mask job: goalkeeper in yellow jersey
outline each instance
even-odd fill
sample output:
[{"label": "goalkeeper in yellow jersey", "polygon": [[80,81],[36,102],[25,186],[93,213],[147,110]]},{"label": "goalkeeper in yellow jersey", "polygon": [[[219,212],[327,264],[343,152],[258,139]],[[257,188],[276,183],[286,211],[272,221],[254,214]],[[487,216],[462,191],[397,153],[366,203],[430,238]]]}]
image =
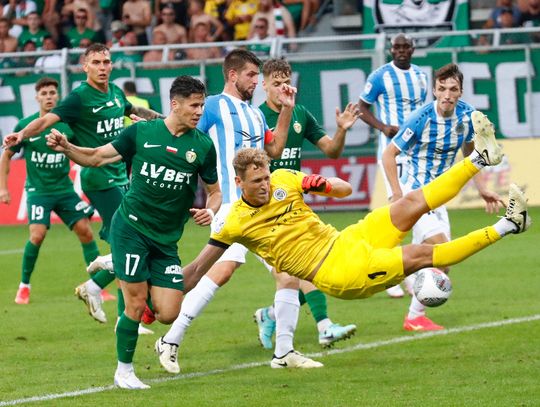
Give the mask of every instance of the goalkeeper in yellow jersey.
[{"label": "goalkeeper in yellow jersey", "polygon": [[[392,204],[376,209],[363,219],[339,232],[333,227],[322,222],[304,201],[303,193],[311,193],[340,198],[351,194],[350,184],[338,178],[324,178],[319,175],[307,175],[298,171],[281,169],[270,173],[268,156],[261,150],[245,149],[238,152],[233,163],[236,173],[236,182],[242,191],[242,197],[234,203],[229,214],[221,224],[215,225],[208,244],[191,264],[184,268],[186,291],[191,288],[231,244],[238,242],[259,255],[279,271],[310,281],[321,290],[333,296],[345,299],[364,298],[397,284],[407,276],[424,267],[445,267],[459,262],[497,241],[507,234],[524,232],[530,224],[524,195],[515,184],[510,187],[508,207],[505,216],[494,225],[472,232],[465,236],[442,244],[413,244],[398,246],[406,234],[423,214],[445,203],[454,197],[467,182],[484,167],[498,164],[504,156],[495,139],[492,125],[482,113],[474,111],[472,118],[475,131],[475,152],[420,189],[411,192]],[[287,363],[288,354],[279,358],[275,357],[272,363]]]}]

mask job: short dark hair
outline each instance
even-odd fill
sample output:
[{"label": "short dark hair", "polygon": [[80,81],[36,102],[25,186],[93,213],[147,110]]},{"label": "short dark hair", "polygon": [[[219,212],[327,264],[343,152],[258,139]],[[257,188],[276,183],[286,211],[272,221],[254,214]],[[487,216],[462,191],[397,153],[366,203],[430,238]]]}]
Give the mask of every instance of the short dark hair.
[{"label": "short dark hair", "polygon": [[48,86],[55,86],[57,90],[59,86],[58,81],[52,78],[48,77],[41,77],[35,85],[35,89],[37,93],[41,88]]},{"label": "short dark hair", "polygon": [[459,83],[461,90],[463,90],[463,74],[460,70],[457,64],[453,63],[448,63],[450,64],[445,65],[437,70],[435,72],[433,80],[433,87],[435,87],[437,80],[441,81],[445,81],[447,79],[451,78],[455,78]]},{"label": "short dark hair", "polygon": [[199,80],[193,77],[187,75],[183,75],[177,77],[173,82],[170,89],[170,100],[173,100],[175,97],[186,98],[190,97],[193,94],[202,94],[204,97],[206,94],[206,88],[204,84]]},{"label": "short dark hair", "polygon": [[291,66],[285,59],[281,58],[277,58],[273,59],[269,59],[263,64],[262,71],[264,77],[277,76],[283,77],[287,76],[291,76],[292,72]]},{"label": "short dark hair", "polygon": [[125,81],[123,85],[123,89],[125,93],[126,92],[134,94],[137,92],[136,85],[134,81]]},{"label": "short dark hair", "polygon": [[84,57],[86,58],[89,54],[94,53],[110,52],[109,48],[105,45],[101,43],[93,43],[87,48],[86,49],[84,53]]},{"label": "short dark hair", "polygon": [[223,65],[223,73],[226,82],[228,78],[228,73],[230,70],[234,70],[238,72],[242,71],[247,63],[251,63],[259,67],[261,63],[260,59],[253,53],[249,51],[242,49],[235,49],[226,55]]}]

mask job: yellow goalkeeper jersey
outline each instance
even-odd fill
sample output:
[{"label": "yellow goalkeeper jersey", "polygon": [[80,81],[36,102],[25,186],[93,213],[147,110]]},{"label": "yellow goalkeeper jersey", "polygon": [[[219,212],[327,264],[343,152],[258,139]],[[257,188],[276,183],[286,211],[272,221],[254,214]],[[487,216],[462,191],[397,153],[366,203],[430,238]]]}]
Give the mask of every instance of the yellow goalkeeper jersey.
[{"label": "yellow goalkeeper jersey", "polygon": [[260,207],[251,206],[241,199],[234,203],[223,224],[217,225],[211,235],[212,240],[230,245],[236,242],[242,244],[250,250],[263,258],[279,272],[284,272],[305,279],[319,264],[328,252],[338,235],[338,231],[333,226],[323,223],[304,201],[301,184],[305,174],[301,172],[287,169],[278,169],[271,174],[271,197],[268,203]]}]

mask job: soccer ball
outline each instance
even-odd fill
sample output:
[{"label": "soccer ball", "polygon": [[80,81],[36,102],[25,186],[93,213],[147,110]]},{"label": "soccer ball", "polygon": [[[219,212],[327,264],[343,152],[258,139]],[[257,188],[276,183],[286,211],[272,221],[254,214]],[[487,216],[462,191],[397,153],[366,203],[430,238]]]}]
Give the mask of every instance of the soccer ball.
[{"label": "soccer ball", "polygon": [[448,276],[440,270],[436,268],[426,268],[417,272],[413,288],[415,295],[419,302],[428,307],[436,307],[445,303],[451,294],[452,290],[452,285]]}]

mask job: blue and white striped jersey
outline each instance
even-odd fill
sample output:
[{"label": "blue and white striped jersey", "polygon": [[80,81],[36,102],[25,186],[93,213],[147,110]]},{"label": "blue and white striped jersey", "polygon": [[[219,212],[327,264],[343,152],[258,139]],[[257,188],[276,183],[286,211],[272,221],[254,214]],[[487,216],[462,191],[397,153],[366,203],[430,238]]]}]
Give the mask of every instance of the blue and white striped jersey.
[{"label": "blue and white striped jersey", "polygon": [[[369,104],[375,104],[376,110],[376,117],[383,123],[387,125],[401,126],[413,111],[422,106],[425,102],[427,94],[427,75],[417,66],[412,64],[408,70],[403,70],[395,66],[394,62],[390,62],[380,67],[368,76],[363,92],[359,97],[365,102]],[[378,152],[377,156],[380,161],[383,151],[391,140],[381,132],[379,138]]]},{"label": "blue and white striped jersey", "polygon": [[222,192],[222,203],[232,203],[241,197],[240,189],[235,186],[235,173],[232,163],[236,152],[242,148],[251,147],[263,149],[265,133],[268,129],[264,116],[259,109],[233,96],[223,93],[221,94],[207,97],[203,114],[198,124],[197,128],[210,136],[216,149],[217,159],[218,177]]},{"label": "blue and white striped jersey", "polygon": [[410,155],[407,184],[416,189],[428,183],[448,169],[454,163],[457,152],[464,143],[472,142],[474,133],[471,118],[471,114],[475,109],[464,101],[458,100],[453,117],[445,118],[437,114],[437,101],[432,102],[413,112],[409,118],[402,126],[392,141],[400,151],[405,152]]}]

